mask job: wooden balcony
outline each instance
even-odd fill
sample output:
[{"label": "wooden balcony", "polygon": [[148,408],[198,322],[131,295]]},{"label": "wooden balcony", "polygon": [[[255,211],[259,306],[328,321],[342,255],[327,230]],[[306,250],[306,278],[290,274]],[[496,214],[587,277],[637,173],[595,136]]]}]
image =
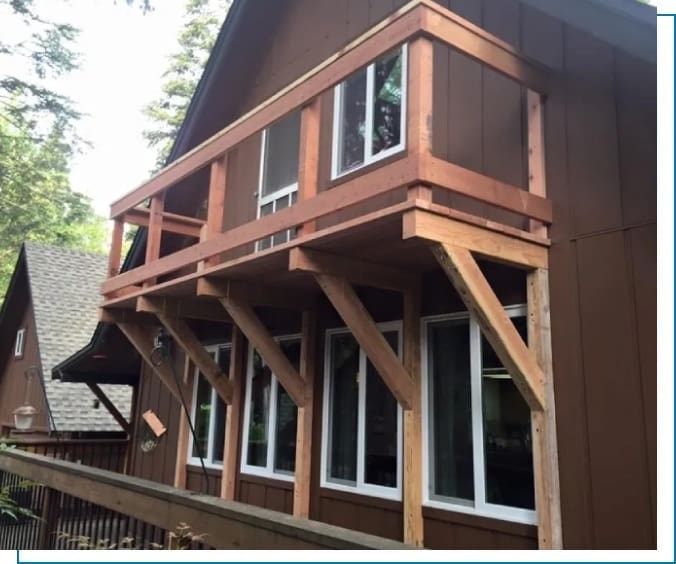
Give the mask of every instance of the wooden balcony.
[{"label": "wooden balcony", "polygon": [[[544,266],[546,262],[546,225],[552,221],[552,206],[544,196],[542,124],[542,105],[548,82],[547,72],[518,53],[515,49],[430,0],[413,0],[302,77],[164,169],[141,186],[112,204],[110,212],[115,224],[110,260],[110,277],[102,286],[105,308],[132,308],[141,296],[196,296],[198,278],[209,277],[246,280],[274,273],[274,285],[303,287],[303,282],[289,273],[289,250],[295,247],[310,247],[338,254],[354,254],[368,243],[369,258],[385,264],[416,268],[421,267],[415,253],[408,252],[422,241],[439,239],[437,219],[444,218],[454,237],[462,237],[474,252],[517,265]],[[528,88],[528,142],[529,180],[528,191],[435,157],[432,143],[433,107],[434,42],[444,43]],[[408,43],[406,148],[377,168],[369,167],[331,182],[330,189],[318,191],[318,174],[321,95],[373,60],[403,43]],[[229,185],[229,151],[296,109],[302,109],[297,203],[276,213],[222,231],[223,211],[231,205]],[[184,183],[206,169],[210,170],[206,217],[202,219],[165,212],[166,195],[186,189]],[[147,227],[146,263],[119,274],[122,235],[125,223]],[[521,229],[449,207],[447,194],[459,195],[520,216],[525,220]],[[288,229],[299,229],[296,239],[256,253],[252,243]],[[162,233],[185,235],[190,245],[160,256]],[[358,211],[385,194],[393,203],[364,214]],[[346,221],[322,221],[342,210],[353,212]],[[388,242],[375,250],[372,241]]]}]

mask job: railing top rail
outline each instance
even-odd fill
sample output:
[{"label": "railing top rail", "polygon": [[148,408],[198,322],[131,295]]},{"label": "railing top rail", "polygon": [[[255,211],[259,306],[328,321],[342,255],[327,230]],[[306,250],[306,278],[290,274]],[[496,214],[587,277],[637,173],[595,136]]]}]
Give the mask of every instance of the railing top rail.
[{"label": "railing top rail", "polygon": [[226,153],[230,148],[267,127],[288,113],[304,105],[318,95],[339,83],[355,71],[396,46],[421,34],[441,41],[540,93],[546,93],[548,73],[542,66],[526,58],[510,45],[439,5],[432,0],[413,0],[408,3],[299,78],[178,159],[168,165],[140,186],[115,201],[111,206],[111,218],[118,218],[128,210],[177,183]]},{"label": "railing top rail", "polygon": [[402,543],[382,538],[241,503],[195,493],[142,479],[20,451],[5,451],[0,454],[0,470],[18,475],[51,488],[172,531],[179,521],[187,522],[196,532],[206,534],[206,542],[216,548],[258,548],[373,549],[399,549],[413,548]]},{"label": "railing top rail", "polygon": [[26,446],[61,446],[88,445],[104,445],[108,446],[121,445],[126,445],[130,440],[126,438],[88,439],[65,439],[26,437],[6,437],[0,438],[0,442],[7,445]]}]

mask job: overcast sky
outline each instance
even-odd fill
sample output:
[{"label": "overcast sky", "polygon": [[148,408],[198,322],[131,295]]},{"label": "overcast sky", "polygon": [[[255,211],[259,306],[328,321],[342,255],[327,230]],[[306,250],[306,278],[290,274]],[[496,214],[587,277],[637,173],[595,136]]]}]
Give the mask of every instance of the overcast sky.
[{"label": "overcast sky", "polygon": [[155,0],[153,12],[144,15],[137,5],[128,7],[125,0],[41,0],[36,3],[43,17],[70,23],[81,29],[77,47],[81,54],[80,69],[60,79],[54,87],[73,99],[84,116],[77,125],[79,135],[93,145],[73,160],[71,177],[73,189],[91,195],[96,210],[107,217],[110,203],[148,178],[155,159],[155,152],[149,149],[141,133],[147,124],[141,108],[160,94],[161,76],[167,65],[167,56],[176,49],[184,0]]}]

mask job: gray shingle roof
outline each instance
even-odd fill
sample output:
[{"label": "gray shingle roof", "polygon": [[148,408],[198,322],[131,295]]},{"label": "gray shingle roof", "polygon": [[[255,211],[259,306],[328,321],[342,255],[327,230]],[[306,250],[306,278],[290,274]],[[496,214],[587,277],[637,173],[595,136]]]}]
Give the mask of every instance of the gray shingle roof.
[{"label": "gray shingle roof", "polygon": [[[94,408],[95,397],[84,383],[65,383],[51,378],[52,368],[85,346],[89,341],[98,320],[97,308],[100,301],[99,289],[107,270],[107,260],[105,256],[33,242],[25,242],[25,254],[36,327],[43,378],[47,397],[57,431],[121,431],[120,427],[104,406]],[[101,385],[102,389],[123,415],[129,420],[131,401],[131,390],[130,386],[110,385]]]}]

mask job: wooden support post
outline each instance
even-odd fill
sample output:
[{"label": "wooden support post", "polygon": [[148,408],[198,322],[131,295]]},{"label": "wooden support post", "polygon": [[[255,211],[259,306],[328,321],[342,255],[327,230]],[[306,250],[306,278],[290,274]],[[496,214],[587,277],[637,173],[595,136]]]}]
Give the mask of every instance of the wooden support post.
[{"label": "wooden support post", "polygon": [[[528,167],[529,193],[546,198],[545,156],[544,137],[544,123],[543,100],[541,94],[528,89],[527,94],[528,138]],[[543,222],[530,219],[530,231],[538,236],[547,237],[547,226]]]},{"label": "wooden support post", "polygon": [[[320,127],[321,115],[321,99],[318,95],[302,108],[301,113],[299,157],[298,176],[298,201],[302,201],[316,197],[318,190],[319,164]],[[299,226],[299,234],[306,234],[316,231],[316,220],[311,220]]]},{"label": "wooden support post", "polygon": [[[164,192],[151,197],[150,214],[147,232],[145,265],[149,264],[159,259],[160,255],[162,232],[162,224],[164,208]],[[155,277],[144,282],[144,287],[151,286],[157,282]]]},{"label": "wooden support post", "polygon": [[317,321],[315,312],[311,310],[303,311],[302,322],[302,334],[300,368],[300,375],[304,383],[304,405],[298,408],[296,444],[293,516],[303,518],[310,517],[312,441],[313,421],[313,390],[314,386]]},{"label": "wooden support post", "polygon": [[[206,239],[211,239],[216,235],[222,233],[222,228],[224,215],[227,180],[228,153],[215,160],[211,163],[207,215],[207,222]],[[206,266],[213,266],[219,262],[219,256],[216,255],[205,260]]]},{"label": "wooden support post", "polygon": [[140,384],[138,383],[132,386],[132,393],[130,411],[130,432],[128,438],[123,467],[123,473],[126,475],[131,474],[134,467],[135,455],[136,451],[135,446],[135,442],[138,430],[138,419],[141,415],[138,413],[139,401],[139,390]]},{"label": "wooden support post", "polygon": [[44,493],[39,527],[37,548],[41,550],[50,550],[54,548],[54,542],[57,532],[57,527],[60,508],[60,501],[61,493],[57,490],[44,486]]},{"label": "wooden support post", "polygon": [[422,470],[423,455],[422,422],[422,387],[421,364],[420,305],[421,298],[419,289],[406,291],[403,296],[403,317],[404,363],[412,381],[411,409],[405,410],[403,414],[404,428],[404,461],[403,490],[404,542],[421,547],[424,541],[424,532],[422,508],[422,485],[423,481]]},{"label": "wooden support post", "polygon": [[431,154],[432,149],[433,105],[433,59],[434,47],[432,41],[426,37],[419,37],[410,42],[408,54],[408,150],[410,155],[419,155],[423,156]]},{"label": "wooden support post", "polygon": [[226,427],[224,441],[224,455],[220,496],[227,500],[235,500],[236,488],[236,477],[238,472],[237,457],[241,426],[241,415],[243,403],[242,391],[246,365],[246,341],[244,336],[237,326],[233,324],[232,329],[229,375],[233,391],[231,403],[227,405],[226,420]]},{"label": "wooden support post", "polygon": [[231,298],[221,298],[219,301],[230,315],[235,323],[248,339],[268,365],[296,405],[300,407],[304,405],[304,384],[298,372],[292,365],[278,344],[270,334],[253,310],[247,303]]},{"label": "wooden support post", "polygon": [[185,386],[180,390],[176,385],[171,369],[166,362],[158,366],[154,364],[151,355],[153,348],[153,339],[146,326],[125,322],[117,322],[117,326],[134,347],[140,355],[176,399],[180,402],[182,393],[185,398],[188,392]]},{"label": "wooden support post", "polygon": [[413,386],[410,375],[385,339],[352,287],[345,279],[326,274],[315,274],[315,278],[331,303],[340,315],[361,347],[366,353],[383,380],[403,409],[411,409],[411,399],[413,395]]},{"label": "wooden support post", "polygon": [[533,456],[535,477],[535,498],[538,517],[538,531],[539,549],[562,549],[562,533],[557,440],[554,385],[552,364],[548,270],[538,269],[528,275],[527,287],[528,301],[528,336],[530,349],[534,351],[538,362],[544,374],[545,411],[532,411]]},{"label": "wooden support post", "polygon": [[108,276],[111,277],[118,275],[120,271],[122,257],[121,257],[124,232],[124,222],[119,219],[114,219],[113,226],[108,269]]},{"label": "wooden support post", "polygon": [[157,317],[162,324],[202,374],[224,402],[228,405],[232,400],[232,385],[225,374],[221,370],[210,354],[206,350],[185,321],[163,313],[156,313]]},{"label": "wooden support post", "polygon": [[[188,418],[181,403],[178,408],[180,412],[179,418],[177,442],[176,457],[173,486],[178,488],[187,489],[187,470],[186,466],[187,462],[190,433]],[[193,382],[195,368],[186,354],[184,364],[183,383],[187,391],[185,402],[190,410],[193,400],[192,396],[194,387]]]},{"label": "wooden support post", "polygon": [[87,385],[90,390],[109,412],[128,436],[131,434],[131,426],[127,420],[107,396],[103,390],[96,383],[86,382]]},{"label": "wooden support post", "polygon": [[437,244],[432,247],[433,253],[467,307],[476,317],[486,338],[505,367],[511,375],[515,384],[532,410],[536,411],[544,409],[545,404],[544,389],[544,375],[533,353],[528,348],[519,334],[469,251],[465,249],[446,244]]}]

